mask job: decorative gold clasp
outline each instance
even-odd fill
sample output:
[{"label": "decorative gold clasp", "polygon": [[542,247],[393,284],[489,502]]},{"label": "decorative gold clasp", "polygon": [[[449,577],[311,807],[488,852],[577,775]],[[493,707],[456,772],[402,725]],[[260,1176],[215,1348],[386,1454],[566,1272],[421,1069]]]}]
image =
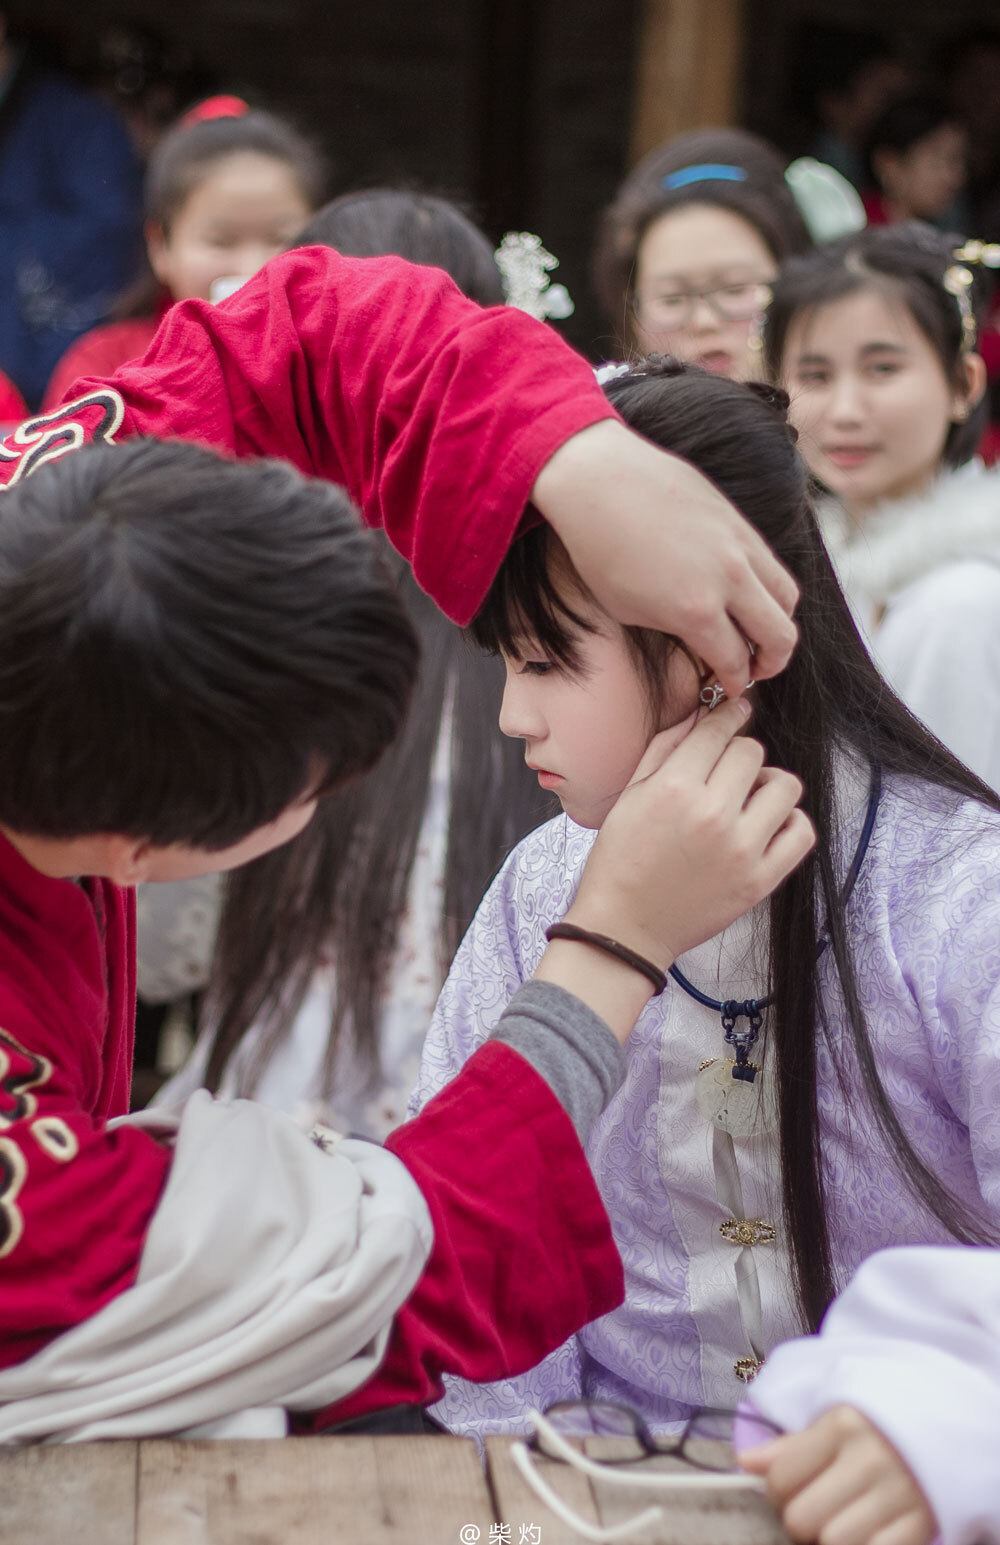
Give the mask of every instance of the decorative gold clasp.
[{"label": "decorative gold clasp", "polygon": [[776,1237],[776,1229],[774,1223],[761,1219],[744,1219],[728,1218],[719,1225],[719,1231],[728,1242],[738,1246],[747,1247],[773,1243]]},{"label": "decorative gold clasp", "polygon": [[738,1359],[734,1364],[734,1373],[741,1382],[747,1384],[753,1381],[764,1364],[764,1358],[759,1359],[751,1356],[747,1356]]}]

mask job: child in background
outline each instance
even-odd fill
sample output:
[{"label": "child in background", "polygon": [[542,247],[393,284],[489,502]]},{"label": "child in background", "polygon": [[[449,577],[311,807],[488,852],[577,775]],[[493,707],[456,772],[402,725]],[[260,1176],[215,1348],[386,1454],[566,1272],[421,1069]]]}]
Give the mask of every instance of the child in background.
[{"label": "child in background", "polygon": [[[1000,1166],[994,1134],[1000,1091],[1000,802],[917,723],[879,678],[855,631],[811,513],[808,478],[783,415],[784,395],[652,360],[614,378],[607,394],[631,427],[688,459],[728,494],[798,575],[800,647],[780,679],[753,688],[753,727],[772,760],[801,776],[819,841],[813,857],[776,892],[771,902],[677,962],[677,974],[644,1012],[630,1043],[627,1082],[596,1126],[587,1150],[624,1256],[626,1301],[524,1377],[490,1386],[452,1383],[438,1414],[459,1432],[524,1429],[527,1409],[566,1399],[625,1401],[661,1429],[703,1404],[732,1408],[774,1345],[819,1322],[836,1291],[865,1258],[884,1245],[993,1238],[1000,1224]],[[537,958],[574,889],[593,836],[652,734],[719,696],[700,659],[666,636],[619,627],[595,601],[545,528],[527,534],[512,549],[473,629],[482,643],[502,651],[509,674],[500,727],[525,742],[527,762],[559,797],[566,813],[525,840],[507,862],[464,940],[434,1016],[413,1109],[418,1110],[482,1042]]]},{"label": "child in background", "polygon": [[759,376],[759,326],[779,264],[788,256],[810,248],[810,233],[785,177],[783,160],[766,142],[744,131],[708,129],[687,133],[648,154],[628,176],[602,220],[595,260],[596,287],[622,353],[668,353],[735,380]]},{"label": "child in background", "polygon": [[[423,1041],[448,965],[497,866],[524,834],[554,813],[555,801],[540,792],[517,750],[496,728],[503,678],[498,663],[469,648],[461,633],[417,587],[403,564],[388,550],[421,645],[419,684],[404,732],[372,773],[328,800],[303,836],[229,878],[201,1033],[190,1059],[158,1094],[157,1104],[170,1105],[203,1084],[219,1094],[249,1096],[292,1112],[304,1107],[337,1129],[382,1139],[405,1119],[407,1099],[416,1081]],[[313,217],[295,244],[325,245],[358,257],[392,253],[447,271],[466,295],[485,306],[503,304],[501,279],[487,238],[450,201],[408,191],[376,189],[341,196]],[[164,955],[164,935],[197,941],[197,927],[175,919],[164,931],[161,886],[139,894],[139,962]],[[175,949],[169,971],[178,991],[192,981],[193,953]]]},{"label": "child in background", "polygon": [[824,533],[855,616],[888,680],[914,713],[987,783],[1000,791],[1000,474],[975,460],[986,413],[984,363],[976,351],[977,329],[983,311],[975,244],[963,249],[925,224],[912,223],[870,230],[788,264],[776,283],[764,333],[768,368],[791,394],[790,417],[799,430],[800,447],[813,473],[831,495],[818,509]]},{"label": "child in background", "polygon": [[945,100],[917,92],[891,101],[871,127],[865,153],[868,187],[864,200],[869,225],[879,225],[915,219],[945,223],[949,228],[962,221],[962,212],[956,207],[967,182],[967,135],[956,114]]},{"label": "child in background", "polygon": [[252,111],[236,97],[217,97],[192,110],[159,142],[150,159],[145,186],[145,231],[150,272],[119,302],[118,319],[85,335],[69,349],[52,372],[41,411],[54,409],[81,376],[110,374],[121,365],[145,353],[169,304],[188,298],[218,300],[286,248],[323,195],[324,169],[314,149],[293,128],[272,114]]}]

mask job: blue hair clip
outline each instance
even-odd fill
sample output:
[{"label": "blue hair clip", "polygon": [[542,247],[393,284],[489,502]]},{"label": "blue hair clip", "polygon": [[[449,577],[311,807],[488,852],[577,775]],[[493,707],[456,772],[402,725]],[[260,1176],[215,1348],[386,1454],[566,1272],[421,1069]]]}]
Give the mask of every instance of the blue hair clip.
[{"label": "blue hair clip", "polygon": [[662,178],[661,186],[668,191],[679,189],[698,182],[716,180],[720,181],[741,182],[747,180],[747,172],[742,168],[724,164],[706,163],[683,168]]}]

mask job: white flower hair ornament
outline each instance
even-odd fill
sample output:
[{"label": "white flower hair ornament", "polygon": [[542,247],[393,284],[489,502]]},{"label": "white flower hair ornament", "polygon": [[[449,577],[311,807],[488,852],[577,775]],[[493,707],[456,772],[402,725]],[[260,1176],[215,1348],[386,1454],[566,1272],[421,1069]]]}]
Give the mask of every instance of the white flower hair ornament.
[{"label": "white flower hair ornament", "polygon": [[565,286],[551,283],[549,272],[559,266],[558,259],[543,247],[539,236],[526,232],[507,232],[493,255],[501,274],[507,304],[523,311],[539,320],[562,320],[573,314],[575,306]]},{"label": "white flower hair ornament", "polygon": [[785,171],[785,179],[811,236],[815,242],[822,243],[834,240],[865,228],[868,220],[863,204],[854,186],[832,167],[811,157],[802,157],[792,162]]}]

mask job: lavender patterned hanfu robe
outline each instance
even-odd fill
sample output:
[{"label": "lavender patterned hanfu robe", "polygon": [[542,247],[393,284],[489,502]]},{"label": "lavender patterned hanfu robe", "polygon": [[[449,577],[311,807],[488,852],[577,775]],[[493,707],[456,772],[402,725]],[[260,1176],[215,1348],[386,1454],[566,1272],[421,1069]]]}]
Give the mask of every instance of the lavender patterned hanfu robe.
[{"label": "lavender patterned hanfu robe", "polygon": [[[525,1376],[482,1387],[453,1380],[435,1413],[457,1432],[523,1431],[525,1409],[579,1396],[626,1400],[662,1429],[692,1404],[735,1405],[745,1391],[733,1368],[749,1350],[736,1262],[756,1280],[765,1351],[803,1330],[794,1303],[780,1204],[775,1133],[734,1140],[745,1217],[774,1223],[774,1242],[747,1247],[727,1241],[713,1161],[713,1130],[695,1105],[694,1082],[701,1061],[726,1054],[719,1015],[692,1000],[671,981],[663,995],[650,1000],[629,1040],[627,1080],[594,1129],[588,1151],[624,1261],[627,1287],[624,1305],[587,1328]],[[887,780],[864,865],[848,908],[848,923],[860,992],[882,1079],[905,1130],[922,1158],[958,1196],[1000,1226],[1000,818],[979,805],[915,781]],[[484,900],[456,957],[434,1015],[411,1110],[419,1109],[486,1039],[518,985],[532,974],[545,948],[544,930],[566,913],[595,835],[562,816],[539,828],[514,850]],[[874,1121],[857,1071],[829,950],[819,965],[826,1034],[818,1049],[818,1099],[835,1270],[842,1286],[866,1257],[886,1245],[946,1242],[948,1233],[909,1192]],[[690,981],[719,1000],[762,996],[766,979],[766,916],[752,915],[677,962]],[[843,816],[842,874],[848,870],[862,824],[867,790],[855,780]],[[827,1045],[837,1046],[849,1075],[842,1089]]]}]

